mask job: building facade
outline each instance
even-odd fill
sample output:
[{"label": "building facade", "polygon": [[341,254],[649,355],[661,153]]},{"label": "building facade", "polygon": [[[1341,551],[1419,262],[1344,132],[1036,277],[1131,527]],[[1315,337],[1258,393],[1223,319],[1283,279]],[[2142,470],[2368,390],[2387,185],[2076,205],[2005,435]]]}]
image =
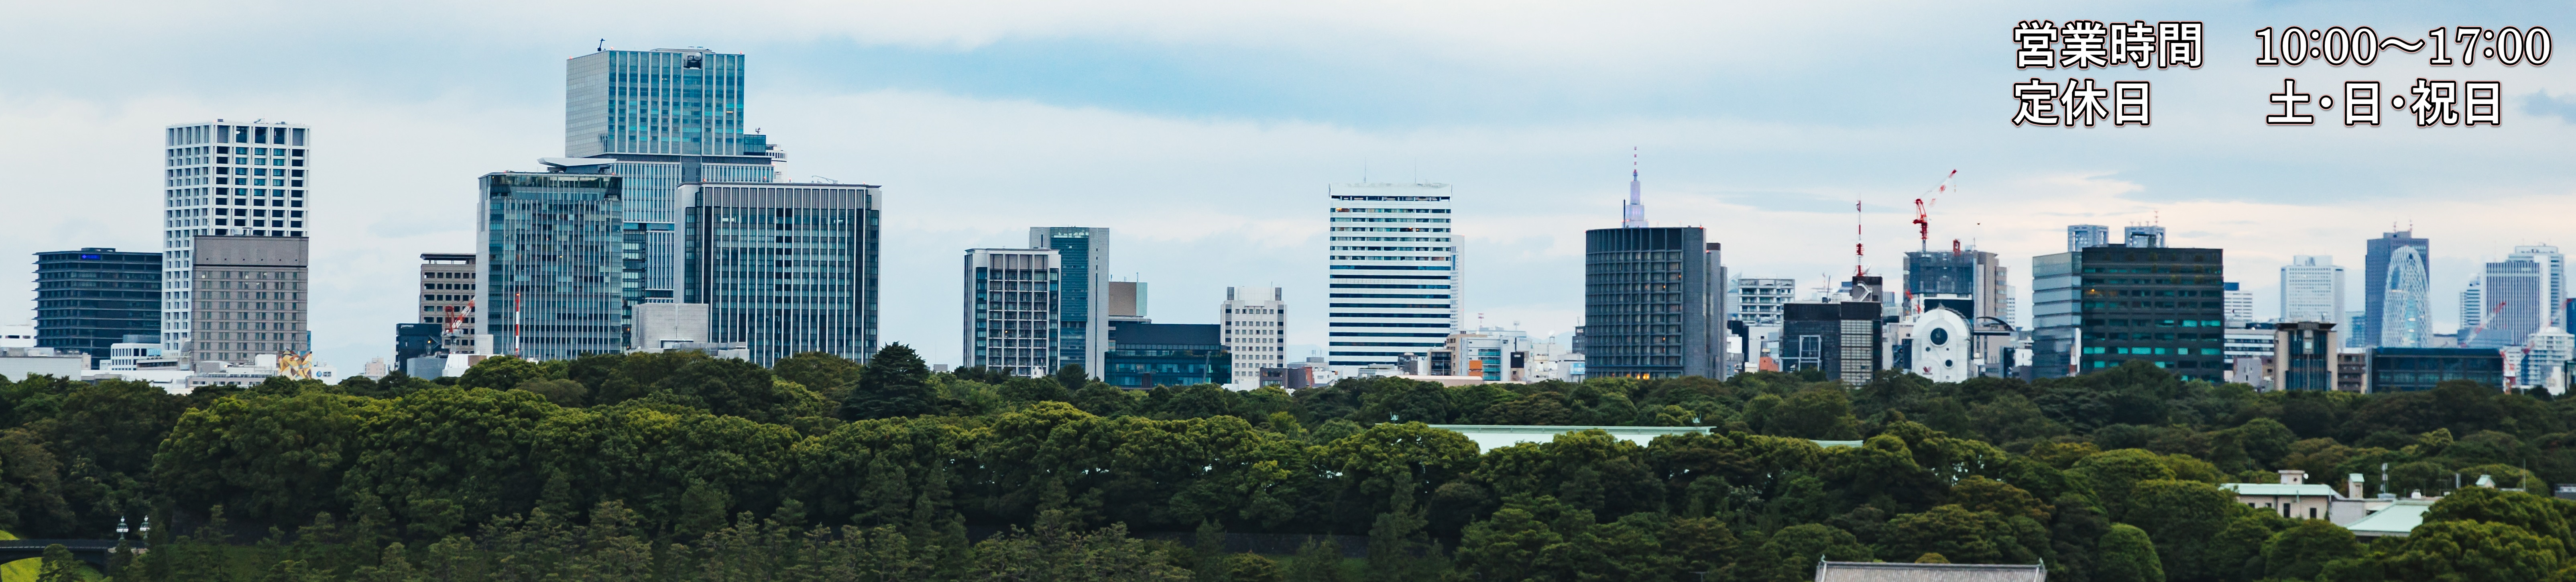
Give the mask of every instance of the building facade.
[{"label": "building facade", "polygon": [[2366,345],[2392,347],[2422,347],[2431,340],[2430,317],[2432,302],[2429,293],[2429,240],[2413,237],[2411,231],[2391,231],[2366,242],[2364,305],[2367,314],[2363,326],[2352,330],[2356,337],[2364,338]]},{"label": "building facade", "polygon": [[202,298],[191,285],[202,278],[193,273],[198,257],[195,236],[305,237],[311,219],[307,209],[312,131],[308,125],[260,122],[217,121],[179,124],[165,127],[164,234],[161,269],[159,333],[166,352],[187,361],[201,328],[194,309]]},{"label": "building facade", "polygon": [[1870,381],[1882,364],[1878,357],[1884,350],[1880,321],[1881,304],[1876,301],[1844,301],[1824,303],[1793,303],[1785,305],[1779,362],[1782,371],[1819,370],[1827,377],[1850,386],[1860,386]]},{"label": "building facade", "polygon": [[76,251],[36,252],[36,347],[54,348],[57,352],[77,351],[98,359],[107,359],[114,344],[128,342],[127,336],[140,335],[158,338],[161,332],[160,273],[163,253],[119,252],[112,248],[82,248]]},{"label": "building facade", "polygon": [[2507,257],[2508,262],[2528,262],[2538,265],[2542,280],[2541,299],[2546,305],[2546,312],[2542,316],[2542,326],[2564,326],[2567,318],[2561,303],[2567,296],[2565,256],[2553,245],[2518,245]]},{"label": "building facade", "polygon": [[2067,230],[2067,252],[2078,252],[2085,248],[2100,246],[2113,243],[2110,227],[2103,225],[2070,225]]},{"label": "building facade", "polygon": [[1726,374],[1725,304],[1722,284],[1727,280],[1718,244],[1705,242],[1705,231],[1697,227],[1624,227],[1586,232],[1585,329],[1587,375],[1595,377],[1669,378],[1688,376],[1723,378]]},{"label": "building facade", "polygon": [[1031,227],[1029,247],[1056,249],[1059,253],[1063,279],[1059,287],[1060,318],[1057,343],[1061,352],[1057,366],[1077,363],[1087,373],[1097,377],[1101,368],[1108,322],[1105,306],[1108,296],[1111,240],[1109,228],[1069,227]]},{"label": "building facade", "polygon": [[192,369],[197,363],[224,362],[233,365],[249,365],[263,355],[310,352],[308,321],[309,239],[304,237],[242,236],[194,236],[191,247],[194,279],[188,286],[194,293],[191,349],[185,357]]},{"label": "building facade", "polygon": [[964,365],[1000,369],[1016,375],[1037,377],[1054,371],[1060,358],[1055,334],[1061,329],[1057,294],[1061,278],[1060,255],[1055,249],[968,249],[964,258]]},{"label": "building facade", "polygon": [[1102,381],[1121,388],[1142,389],[1168,385],[1220,384],[1232,381],[1232,358],[1221,338],[1221,324],[1158,324],[1129,321],[1112,321]]},{"label": "building facade", "polygon": [[2224,375],[2223,253],[2220,249],[2136,247],[2109,245],[2034,258],[2033,374],[2039,377],[2062,377],[2117,366],[2128,360],[2145,360],[2189,379],[2221,380]]},{"label": "building facade", "polygon": [[624,221],[622,177],[600,173],[604,165],[550,161],[555,171],[546,173],[500,172],[481,176],[476,262],[483,267],[474,283],[481,293],[473,315],[495,344],[485,351],[534,359],[570,359],[586,353],[624,352],[632,305],[643,301],[641,252],[631,247]]},{"label": "building facade", "polygon": [[707,305],[709,342],[747,344],[749,360],[765,365],[798,353],[822,352],[864,362],[876,352],[879,291],[879,229],[882,194],[878,186],[858,184],[790,183],[699,183],[679,186],[684,208],[682,236],[689,244],[681,259],[686,266],[681,302]]},{"label": "building facade", "polygon": [[2343,342],[2337,330],[2338,324],[2327,322],[2283,322],[2275,330],[2275,343],[2273,355],[2275,370],[2270,384],[2274,389],[2290,391],[2335,391],[2340,384],[2338,355]]},{"label": "building facade", "polygon": [[2479,292],[2483,315],[2479,320],[2479,326],[2464,333],[2463,342],[2468,348],[2498,348],[2521,344],[2527,336],[2544,326],[2552,307],[2547,295],[2549,287],[2543,263],[2509,260],[2505,262],[2485,263]]},{"label": "building facade", "polygon": [[1262,386],[1261,369],[1282,367],[1287,363],[1284,355],[1285,313],[1284,290],[1276,287],[1227,287],[1225,301],[1221,306],[1221,344],[1231,356],[1231,378],[1228,384],[1232,389],[1247,390]]},{"label": "building facade", "polygon": [[2284,322],[2343,322],[2346,311],[2344,307],[2344,269],[2333,264],[2331,256],[2313,255],[2293,256],[2291,263],[2280,270],[2280,297]]},{"label": "building facade", "polygon": [[[1919,304],[1928,297],[1965,298],[1968,303],[1964,310],[1953,304],[1952,310],[1971,330],[1978,329],[1981,317],[2010,322],[2013,288],[2009,283],[2008,269],[1996,254],[1972,249],[1946,251],[1923,251],[1906,253],[1905,299],[1908,310],[1922,314]],[[2002,356],[2007,341],[1992,341],[1971,337],[1962,339],[1957,345],[1966,348],[1983,366],[1970,371],[1979,375],[2000,375],[2006,366]]]},{"label": "building facade", "polygon": [[2493,349],[2443,348],[2403,348],[2381,347],[2370,350],[2371,368],[2370,392],[2429,391],[2441,382],[2449,380],[2471,380],[2490,387],[2502,387],[2505,383],[2505,364],[2503,354]]},{"label": "building facade", "polygon": [[777,163],[785,157],[764,136],[745,131],[744,55],[691,48],[642,51],[603,50],[567,60],[565,157],[599,159],[610,163],[604,171],[621,177],[623,225],[642,260],[638,290],[644,298],[663,302],[675,298],[683,282],[681,218],[685,205],[677,189],[691,183],[763,183],[777,181]]},{"label": "building facade", "polygon": [[2254,320],[2254,295],[2252,291],[2241,289],[2238,282],[2225,282],[2223,292],[2224,314],[2229,322],[2249,322]]},{"label": "building facade", "polygon": [[[479,284],[481,279],[476,255],[467,253],[422,253],[419,270],[418,307],[419,323],[438,326],[447,343],[441,347],[459,353],[476,353],[475,336],[480,333],[474,307],[481,298]],[[444,329],[452,320],[455,330]]]},{"label": "building facade", "polygon": [[1395,363],[1404,354],[1429,352],[1457,329],[1464,284],[1458,242],[1453,233],[1452,188],[1444,183],[1399,183],[1336,184],[1330,187],[1327,326],[1329,363],[1337,367]]}]

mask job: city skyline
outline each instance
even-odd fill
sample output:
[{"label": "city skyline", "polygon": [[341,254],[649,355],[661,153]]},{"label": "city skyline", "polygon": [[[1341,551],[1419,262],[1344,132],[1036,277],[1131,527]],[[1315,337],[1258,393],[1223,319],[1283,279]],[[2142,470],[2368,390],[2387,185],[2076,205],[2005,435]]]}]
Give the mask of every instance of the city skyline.
[{"label": "city skyline", "polygon": [[[2299,254],[2362,256],[2361,242],[2397,226],[2444,243],[2431,258],[2430,297],[2454,298],[2474,272],[2520,245],[2566,242],[2545,218],[2566,209],[2564,175],[2533,146],[2565,132],[2573,83],[2562,68],[2475,69],[2507,81],[2507,126],[2490,130],[2264,128],[2251,122],[2281,75],[2241,66],[2158,73],[2158,127],[2017,132],[2000,124],[1992,87],[2019,74],[2000,62],[1991,30],[2021,16],[1983,7],[1958,11],[1894,10],[1934,30],[1921,58],[1960,63],[1973,74],[1937,79],[1902,59],[1857,56],[1840,47],[1767,65],[1697,44],[1706,32],[1645,23],[1615,36],[1583,31],[1532,45],[1574,56],[1640,52],[1655,56],[1597,71],[1519,49],[1477,54],[1496,30],[1538,30],[1544,20],[1637,25],[1637,17],[1567,14],[1433,18],[1412,29],[1332,22],[1314,9],[1290,9],[1271,24],[1239,14],[1151,15],[1149,10],[1100,16],[1109,31],[1155,31],[1143,41],[1023,22],[930,22],[910,13],[850,26],[803,18],[783,37],[724,15],[705,30],[636,29],[624,14],[537,40],[436,14],[354,21],[339,8],[286,14],[269,9],[168,21],[56,13],[51,29],[13,28],[12,46],[28,50],[107,30],[162,31],[166,37],[30,66],[27,84],[0,90],[0,131],[63,137],[44,147],[85,152],[66,162],[24,143],[0,160],[34,192],[84,192],[84,197],[18,196],[24,213],[47,220],[0,238],[0,250],[21,255],[80,247],[158,248],[148,207],[162,157],[148,140],[172,123],[219,118],[294,121],[331,137],[321,161],[338,181],[315,231],[312,325],[321,359],[349,370],[391,350],[386,325],[410,320],[414,256],[472,248],[472,178],[496,170],[537,171],[527,159],[560,149],[565,63],[597,44],[638,50],[696,46],[752,56],[746,126],[797,148],[793,177],[886,185],[886,269],[887,291],[880,341],[921,346],[932,361],[957,362],[952,253],[967,247],[1019,247],[1030,225],[1080,224],[1121,230],[1119,276],[1156,282],[1170,322],[1211,322],[1224,285],[1277,284],[1291,304],[1322,306],[1323,237],[1310,196],[1332,182],[1421,180],[1455,184],[1461,231],[1482,281],[1459,322],[1568,333],[1581,310],[1581,231],[1619,223],[1621,154],[1642,149],[1645,172],[1658,174],[1657,218],[1719,231],[1734,275],[1799,279],[1803,288],[1851,267],[1852,200],[1863,200],[1870,270],[1894,278],[1912,238],[1907,202],[1954,168],[1962,188],[1932,208],[1934,239],[1957,238],[2026,271],[2030,257],[2062,251],[2064,225],[2161,222],[2177,246],[2222,248],[2265,318],[2279,313],[2267,273]],[[388,46],[382,62],[299,55],[299,75],[246,85],[134,53],[206,41],[203,25],[250,20],[365,32]],[[1920,88],[1922,117],[1895,117],[1855,100],[1874,93],[1848,79],[1799,96],[1765,88],[1825,75]],[[1594,87],[1619,76],[1624,96],[1552,88],[1511,96],[1473,96],[1428,86],[1490,87],[1536,75]],[[2226,32],[2298,15],[2278,8],[2194,8]],[[1121,62],[1158,72],[1150,88],[1019,72],[1116,70]],[[1214,58],[1276,63],[1276,80],[1155,55],[1196,46]],[[1350,45],[1386,41],[1424,50],[1376,65],[1338,65]],[[2369,5],[2348,16],[2390,30],[2450,24]],[[1290,346],[1323,346],[1323,319],[1291,318]],[[312,56],[322,40],[252,39],[248,48]],[[2383,78],[2442,75],[2419,61],[2388,61],[2370,70]],[[0,293],[18,307],[0,321],[33,319],[32,285]],[[2215,33],[2214,54],[2243,56],[2251,40]],[[926,25],[860,43],[842,34],[896,27]],[[2455,309],[2432,309],[2435,333],[2457,327]],[[1818,8],[1773,7],[1782,19],[1814,17]],[[2032,152],[2017,146],[2041,136],[2064,152]],[[1282,32],[1297,26],[1321,26],[1317,42]],[[2397,165],[2374,153],[2398,147],[2411,152]],[[1741,77],[1722,85],[1674,78]]]}]

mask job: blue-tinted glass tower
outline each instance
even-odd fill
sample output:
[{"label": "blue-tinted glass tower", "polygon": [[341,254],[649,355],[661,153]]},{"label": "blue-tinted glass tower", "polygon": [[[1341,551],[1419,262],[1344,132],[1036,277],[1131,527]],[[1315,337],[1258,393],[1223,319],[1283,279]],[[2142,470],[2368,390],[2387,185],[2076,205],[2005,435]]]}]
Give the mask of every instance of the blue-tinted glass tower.
[{"label": "blue-tinted glass tower", "polygon": [[1030,233],[1030,247],[1058,250],[1061,267],[1058,297],[1060,303],[1057,345],[1061,354],[1057,367],[1078,363],[1089,375],[1100,377],[1108,330],[1107,307],[1110,248],[1110,229],[1075,227],[1032,227]]},{"label": "blue-tinted glass tower", "polygon": [[583,354],[624,351],[631,304],[641,302],[641,289],[628,283],[640,279],[643,266],[624,227],[622,177],[598,173],[604,165],[550,160],[554,173],[499,172],[480,178],[482,216],[478,223],[478,263],[484,267],[477,288],[484,291],[476,317],[495,340],[491,352],[541,359],[569,359]]},{"label": "blue-tinted glass tower", "polygon": [[744,131],[744,55],[696,49],[657,49],[649,51],[606,50],[570,59],[567,65],[566,156],[616,160],[605,172],[623,177],[624,229],[634,233],[645,267],[639,284],[648,300],[671,301],[682,284],[679,263],[683,242],[677,228],[683,208],[676,189],[686,183],[773,182],[777,171],[771,164],[783,158],[783,152],[773,152],[765,137]]},{"label": "blue-tinted glass tower", "polygon": [[77,251],[37,252],[37,346],[85,352],[98,359],[108,359],[110,346],[129,335],[159,336],[160,253],[119,252],[112,248],[84,248]]},{"label": "blue-tinted glass tower", "polygon": [[684,256],[687,271],[682,302],[709,304],[711,342],[747,342],[751,360],[766,365],[796,353],[821,351],[865,362],[877,347],[880,195],[876,186],[804,183],[706,183],[681,186],[680,193],[686,207],[683,232],[689,244]]}]

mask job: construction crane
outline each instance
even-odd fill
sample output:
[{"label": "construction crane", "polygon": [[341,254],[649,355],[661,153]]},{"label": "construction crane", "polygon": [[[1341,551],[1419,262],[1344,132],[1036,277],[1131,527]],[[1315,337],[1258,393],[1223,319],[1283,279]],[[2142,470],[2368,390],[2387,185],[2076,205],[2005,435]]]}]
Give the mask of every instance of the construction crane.
[{"label": "construction crane", "polygon": [[2484,331],[2488,325],[2492,324],[2503,308],[2507,305],[2508,301],[2498,301],[2481,319],[2480,324],[2472,328],[2458,340],[2462,347],[2466,347]]},{"label": "construction crane", "polygon": [[460,342],[466,335],[465,319],[474,309],[475,301],[470,299],[461,307],[450,307],[448,316],[443,324],[441,342],[438,350],[442,353],[452,353]]}]

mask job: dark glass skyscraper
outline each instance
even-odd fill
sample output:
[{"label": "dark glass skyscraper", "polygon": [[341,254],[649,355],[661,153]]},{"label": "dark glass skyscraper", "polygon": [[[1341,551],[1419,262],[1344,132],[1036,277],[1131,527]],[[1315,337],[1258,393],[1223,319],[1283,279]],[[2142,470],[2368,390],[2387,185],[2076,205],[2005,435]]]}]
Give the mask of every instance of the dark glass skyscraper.
[{"label": "dark glass skyscraper", "polygon": [[85,248],[78,250],[36,253],[37,346],[85,352],[97,359],[108,359],[110,346],[128,335],[159,336],[160,253],[119,252],[112,248]]},{"label": "dark glass skyscraper", "polygon": [[687,276],[682,302],[709,304],[711,342],[747,342],[751,360],[766,365],[793,354],[819,351],[865,362],[876,350],[879,254],[878,245],[880,197],[876,186],[808,183],[712,183],[681,186],[680,195],[686,205],[685,222]]},{"label": "dark glass skyscraper", "polygon": [[1110,252],[1110,229],[1075,227],[1031,227],[1029,247],[1054,249],[1059,252],[1060,276],[1057,298],[1060,303],[1057,345],[1061,354],[1059,367],[1066,364],[1081,364],[1086,372],[1096,377],[1101,374],[1108,327],[1106,303]]}]

